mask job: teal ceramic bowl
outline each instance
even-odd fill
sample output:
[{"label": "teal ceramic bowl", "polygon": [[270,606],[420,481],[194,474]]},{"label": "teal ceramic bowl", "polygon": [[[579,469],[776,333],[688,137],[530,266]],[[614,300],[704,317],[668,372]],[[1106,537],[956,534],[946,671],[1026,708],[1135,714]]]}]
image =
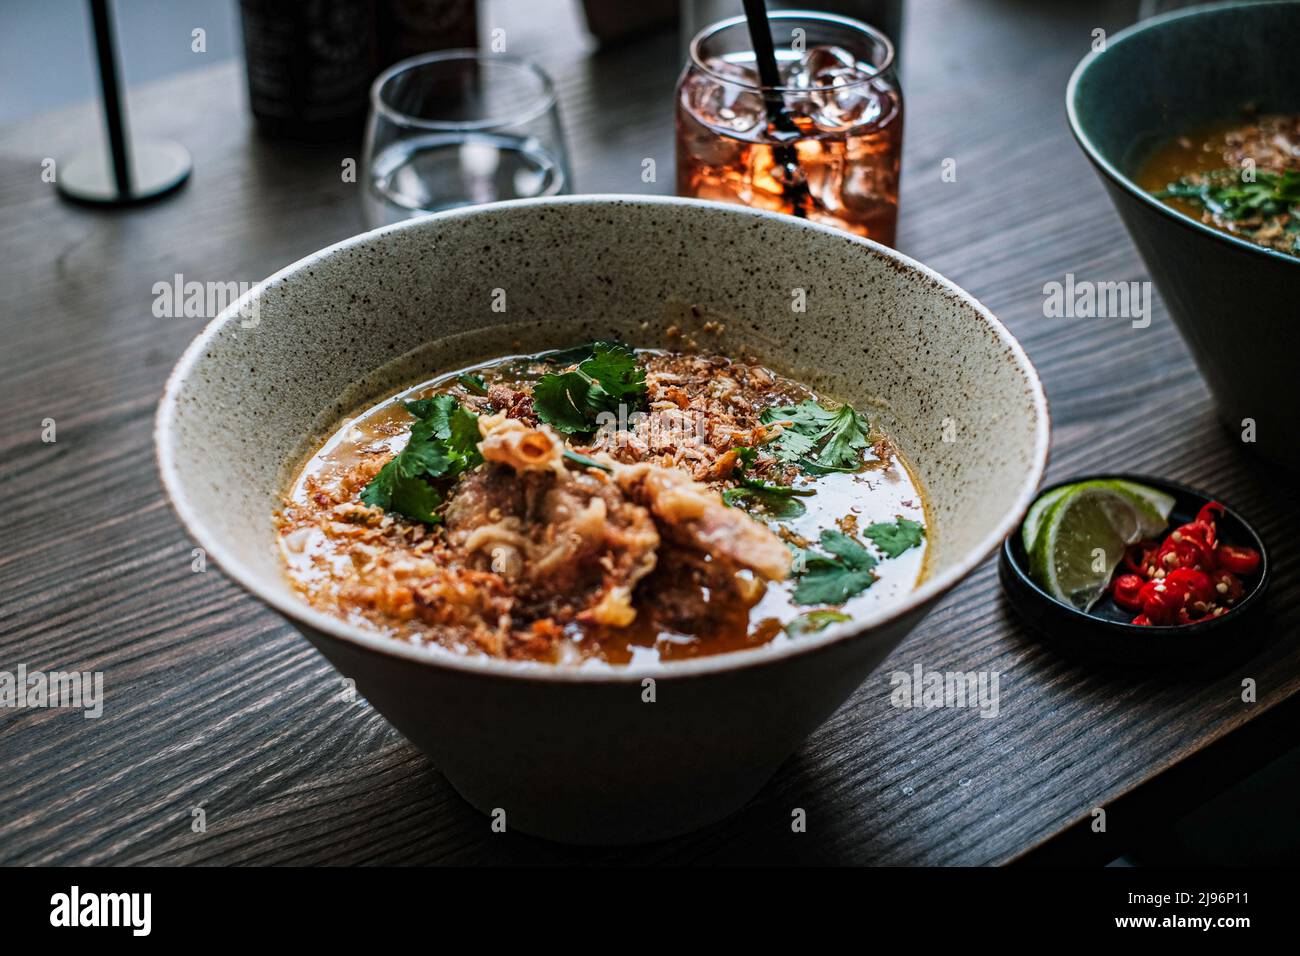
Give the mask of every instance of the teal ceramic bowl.
[{"label": "teal ceramic bowl", "polygon": [[1110,38],[1103,50],[1088,55],[1076,68],[1067,90],[1067,113],[1076,139],[1097,170],[1215,398],[1221,419],[1232,432],[1244,435],[1243,447],[1300,470],[1300,365],[1293,345],[1300,309],[1300,259],[1217,231],[1171,208],[1144,192],[1132,179],[1152,149],[1172,137],[1238,116],[1251,103],[1262,113],[1300,113],[1300,1],[1205,5],[1147,20]]}]

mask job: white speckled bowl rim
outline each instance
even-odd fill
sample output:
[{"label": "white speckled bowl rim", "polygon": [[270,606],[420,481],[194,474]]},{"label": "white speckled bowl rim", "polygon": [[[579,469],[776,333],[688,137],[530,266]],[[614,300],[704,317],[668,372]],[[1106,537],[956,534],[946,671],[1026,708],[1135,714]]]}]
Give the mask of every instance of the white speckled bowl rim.
[{"label": "white speckled bowl rim", "polygon": [[[517,200],[459,208],[362,233],[322,249],[276,272],[227,308],[203,329],[182,355],[166,383],[155,421],[155,448],[163,487],[184,527],[229,578],[287,618],[366,649],[420,664],[488,676],[536,681],[588,683],[630,683],[649,677],[684,678],[770,665],[853,638],[907,614],[944,594],[987,558],[1019,524],[1037,492],[1047,464],[1050,444],[1050,418],[1046,397],[1036,370],[1017,340],[985,306],[960,287],[923,264],[876,242],[849,235],[839,230],[776,213],[703,200],[616,194],[592,194]],[[1011,507],[977,544],[949,566],[925,581],[904,600],[780,647],[764,646],[686,660],[592,669],[453,654],[442,648],[418,646],[360,628],[270,589],[220,542],[188,500],[173,455],[173,436],[179,388],[223,325],[238,320],[243,303],[266,288],[310,267],[335,252],[369,241],[376,235],[399,232],[437,218],[471,217],[498,207],[537,205],[599,205],[611,202],[671,206],[685,203],[771,220],[787,228],[809,229],[850,239],[916,273],[970,308],[984,321],[1013,358],[1032,398],[1035,427],[1033,454]]]}]

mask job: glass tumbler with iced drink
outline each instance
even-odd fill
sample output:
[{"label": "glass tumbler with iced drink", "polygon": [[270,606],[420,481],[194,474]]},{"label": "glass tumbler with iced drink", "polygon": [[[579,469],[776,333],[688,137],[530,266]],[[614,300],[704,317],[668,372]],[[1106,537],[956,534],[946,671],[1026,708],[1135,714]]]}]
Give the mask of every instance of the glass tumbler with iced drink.
[{"label": "glass tumbler with iced drink", "polygon": [[805,218],[892,245],[895,239],[903,118],[903,106],[890,39],[866,24],[836,15],[799,11],[777,11],[769,16],[782,85],[768,88],[761,83],[744,16],[711,25],[696,36],[677,89],[676,130],[677,195],[737,203]]}]

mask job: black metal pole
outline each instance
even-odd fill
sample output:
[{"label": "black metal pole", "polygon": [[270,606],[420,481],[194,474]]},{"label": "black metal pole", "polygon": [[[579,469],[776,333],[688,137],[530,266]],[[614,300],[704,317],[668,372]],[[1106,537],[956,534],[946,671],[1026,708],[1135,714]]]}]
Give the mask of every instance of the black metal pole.
[{"label": "black metal pole", "polygon": [[114,177],[120,200],[128,200],[132,195],[132,184],[124,125],[124,114],[120,90],[108,0],[90,0],[102,91],[102,98],[112,160]]}]

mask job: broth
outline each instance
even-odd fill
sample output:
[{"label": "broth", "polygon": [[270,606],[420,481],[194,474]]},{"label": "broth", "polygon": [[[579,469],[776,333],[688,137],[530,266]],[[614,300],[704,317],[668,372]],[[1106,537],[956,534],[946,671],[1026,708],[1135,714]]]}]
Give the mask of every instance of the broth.
[{"label": "broth", "polygon": [[[508,356],[424,381],[345,420],[293,479],[278,519],[282,554],[293,586],[315,607],[400,640],[443,646],[449,651],[593,666],[676,660],[798,640],[808,632],[903,600],[924,577],[928,540],[907,522],[928,528],[922,489],[888,438],[873,430],[859,439],[855,465],[832,470],[789,463],[770,449],[783,449],[794,426],[758,424],[762,414],[818,401],[842,411],[804,386],[756,364],[657,350],[637,350],[636,361],[646,374],[647,419],[566,436],[567,473],[514,471],[496,459],[473,466],[448,485],[438,524],[412,520],[365,505],[359,496],[384,463],[407,446],[414,420],[406,402],[443,395],[479,416],[484,457],[492,435],[530,436],[540,445],[562,436],[539,422],[532,392],[543,379],[573,367],[543,356]],[[573,507],[547,506],[556,482],[569,485],[586,508],[601,513],[605,548],[559,564],[542,588],[518,584],[542,566],[570,531],[534,527],[523,516],[550,513],[554,521],[575,521]],[[819,539],[827,529],[850,536],[876,560],[867,587],[839,601],[806,601],[807,574],[827,575],[838,569]],[[708,515],[732,524],[709,540],[724,547],[721,555],[691,540],[647,491],[653,479],[669,482],[671,495],[728,494],[728,514],[709,504]],[[449,575],[476,593],[481,621],[446,617],[446,590],[421,598],[421,588]],[[777,539],[795,556],[794,574],[769,580],[755,555]],[[916,539],[891,558],[864,533],[891,525]],[[637,532],[660,539],[650,557],[624,542]],[[693,416],[690,431],[664,440],[654,429]],[[610,606],[611,582],[629,587],[631,609]],[[741,451],[757,435],[767,439],[747,467]],[[724,544],[738,535],[754,541],[729,556]],[[497,535],[491,549],[473,543],[486,533]],[[533,564],[510,562],[517,554],[533,554]],[[742,484],[788,488],[780,495]],[[511,620],[507,628],[497,627],[498,612]]]},{"label": "broth", "polygon": [[[1175,138],[1161,145],[1147,158],[1136,177],[1138,185],[1173,208],[1216,229],[1278,251],[1300,256],[1300,115],[1228,121]],[[1255,178],[1243,180],[1243,170]]]}]

